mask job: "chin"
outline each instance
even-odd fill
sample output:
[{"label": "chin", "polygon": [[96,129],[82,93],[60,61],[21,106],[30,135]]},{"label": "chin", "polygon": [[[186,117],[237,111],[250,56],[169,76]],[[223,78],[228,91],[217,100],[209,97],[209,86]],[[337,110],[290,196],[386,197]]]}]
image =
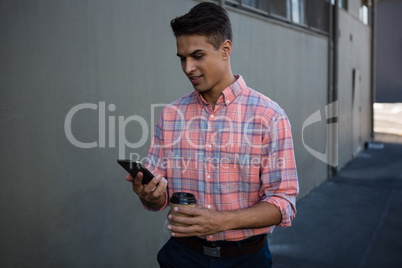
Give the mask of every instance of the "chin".
[{"label": "chin", "polygon": [[198,85],[193,85],[193,87],[196,91],[201,93],[202,92],[208,91]]}]

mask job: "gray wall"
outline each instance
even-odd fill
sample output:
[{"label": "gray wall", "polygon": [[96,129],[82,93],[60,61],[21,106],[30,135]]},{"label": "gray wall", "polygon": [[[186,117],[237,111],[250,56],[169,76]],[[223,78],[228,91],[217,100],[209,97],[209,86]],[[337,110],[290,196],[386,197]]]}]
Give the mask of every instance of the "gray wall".
[{"label": "gray wall", "polygon": [[394,0],[382,0],[377,2],[377,17],[376,52],[376,102],[402,102],[402,60],[402,32],[400,29],[400,25],[402,25],[402,1]]},{"label": "gray wall", "polygon": [[[117,116],[139,115],[151,123],[151,103],[165,103],[181,96],[187,92],[188,86],[181,72],[176,55],[175,42],[169,27],[170,19],[186,11],[194,4],[190,1],[107,1],[53,1],[10,1],[0,1],[1,69],[0,73],[1,105],[0,121],[2,128],[0,136],[0,161],[2,177],[0,191],[1,225],[0,266],[25,266],[48,267],[65,266],[76,267],[129,266],[144,267],[155,266],[155,256],[165,237],[164,228],[165,213],[149,213],[145,211],[124,178],[125,172],[116,164],[119,148],[109,148],[107,132],[105,148],[82,149],[74,146],[67,140],[64,130],[64,121],[68,112],[77,104],[106,102],[106,120],[111,116],[116,118],[116,137],[118,121]],[[82,109],[73,117],[72,130],[76,138],[83,142],[98,141],[98,110]],[[138,123],[133,123],[127,127],[126,136],[132,142],[136,142],[141,134]],[[149,143],[133,151],[145,157]],[[109,103],[117,107],[114,112],[107,110]]]},{"label": "gray wall", "polygon": [[371,126],[370,122],[372,105],[370,102],[371,91],[370,86],[371,74],[370,70],[371,62],[370,50],[371,32],[369,26],[365,25],[356,17],[340,9],[339,20],[339,54],[338,58],[339,64],[338,76],[339,104],[339,164],[338,169],[350,161],[362,148],[364,142],[370,140]]},{"label": "gray wall", "polygon": [[[22,1],[2,0],[0,4],[0,93],[0,123],[2,127],[0,134],[0,169],[2,176],[0,192],[1,225],[0,266],[85,266],[156,267],[156,253],[169,236],[165,229],[167,212],[153,213],[144,210],[128,183],[124,179],[125,173],[116,163],[117,158],[133,152],[145,157],[149,146],[150,134],[144,145],[136,149],[119,150],[119,135],[134,143],[140,141],[141,125],[138,121],[127,124],[125,131],[119,128],[119,119],[137,115],[145,119],[147,129],[151,132],[156,114],[152,112],[151,104],[169,103],[193,89],[183,75],[176,55],[175,40],[169,27],[169,20],[188,11],[196,2],[188,0],[106,1],[81,1],[43,0]],[[300,198],[327,178],[327,165],[311,155],[303,145],[302,132],[305,144],[318,151],[325,152],[327,140],[325,119],[303,129],[303,122],[319,109],[322,115],[327,104],[328,42],[326,37],[299,30],[247,15],[234,9],[229,9],[234,31],[233,71],[243,75],[248,85],[277,101],[287,112],[292,124],[301,191]],[[342,163],[351,158],[352,136],[346,130],[351,127],[350,76],[352,67],[359,69],[362,76],[361,91],[367,92],[365,61],[358,60],[366,55],[364,51],[342,64],[349,69],[340,75],[340,81],[346,77],[340,98],[346,110],[342,114],[342,145],[348,146]],[[66,137],[64,126],[66,116],[74,106],[90,102],[97,109],[84,109],[77,112],[72,119],[72,133],[77,140],[84,142],[98,142],[98,147],[87,149],[75,147]],[[345,13],[342,18],[349,22],[344,27],[354,33],[364,31],[364,37],[355,37],[359,44],[352,43],[353,49],[364,42],[368,31]],[[103,123],[102,106],[105,101],[105,129],[99,130],[99,117]],[[362,104],[361,121],[367,122],[366,104]],[[361,123],[362,139],[366,138],[367,124]],[[362,94],[361,104],[366,101],[366,93]],[[115,144],[108,139],[115,134]]]}]

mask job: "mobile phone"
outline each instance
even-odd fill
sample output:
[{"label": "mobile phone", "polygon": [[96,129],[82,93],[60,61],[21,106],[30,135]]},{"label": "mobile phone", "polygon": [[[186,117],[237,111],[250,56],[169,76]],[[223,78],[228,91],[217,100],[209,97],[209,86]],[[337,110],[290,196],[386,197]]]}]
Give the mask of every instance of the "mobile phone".
[{"label": "mobile phone", "polygon": [[142,184],[144,185],[149,183],[152,179],[154,176],[143,164],[138,161],[135,161],[118,159],[117,161],[134,179],[137,174],[140,170],[143,174]]}]

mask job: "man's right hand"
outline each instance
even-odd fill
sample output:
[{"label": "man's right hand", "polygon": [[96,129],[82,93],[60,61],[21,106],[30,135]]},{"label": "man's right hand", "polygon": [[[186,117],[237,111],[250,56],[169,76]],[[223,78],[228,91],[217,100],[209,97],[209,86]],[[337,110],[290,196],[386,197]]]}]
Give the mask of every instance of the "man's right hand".
[{"label": "man's right hand", "polygon": [[166,199],[165,191],[167,186],[167,180],[159,174],[154,177],[146,186],[142,184],[143,173],[139,171],[134,179],[129,173],[126,177],[126,180],[132,183],[133,190],[139,197],[142,203],[146,206],[152,209],[158,210],[164,206]]}]

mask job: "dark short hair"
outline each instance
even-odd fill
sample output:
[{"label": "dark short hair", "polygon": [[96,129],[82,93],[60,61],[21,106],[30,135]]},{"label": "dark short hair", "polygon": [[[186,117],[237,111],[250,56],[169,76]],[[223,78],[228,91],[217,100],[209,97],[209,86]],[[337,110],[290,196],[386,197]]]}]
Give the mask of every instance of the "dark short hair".
[{"label": "dark short hair", "polygon": [[231,22],[225,9],[213,3],[204,2],[195,6],[185,15],[177,17],[171,21],[171,26],[175,36],[176,37],[184,35],[202,35],[207,37],[209,43],[210,43],[217,49],[226,40],[232,41],[232,37]]}]

